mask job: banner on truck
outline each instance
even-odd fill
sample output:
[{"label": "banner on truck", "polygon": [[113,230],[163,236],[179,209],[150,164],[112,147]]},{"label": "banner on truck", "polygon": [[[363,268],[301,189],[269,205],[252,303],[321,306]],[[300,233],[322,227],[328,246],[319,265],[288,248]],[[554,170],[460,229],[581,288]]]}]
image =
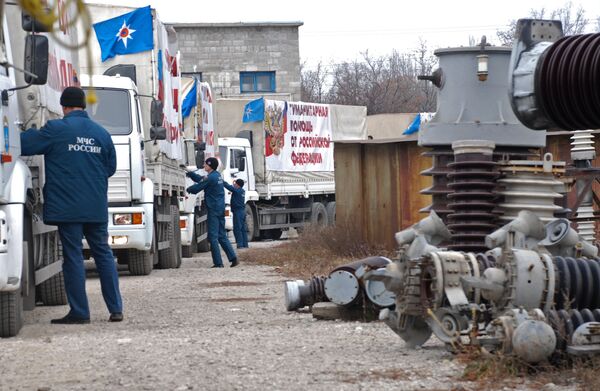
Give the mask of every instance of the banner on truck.
[{"label": "banner on truck", "polygon": [[[80,86],[79,75],[78,77],[79,65],[77,51],[68,48],[63,45],[59,44],[51,33],[41,34],[48,36],[49,47],[48,70],[48,81],[40,90],[41,105],[47,107],[49,111],[62,116],[62,107],[60,104],[60,96],[65,88],[71,86]],[[61,8],[64,13],[58,21],[58,29],[61,40],[71,46],[76,46],[78,42],[78,31],[70,22],[77,19],[77,8],[74,2],[66,5],[66,9]]]},{"label": "banner on truck", "polygon": [[200,85],[200,108],[199,112],[200,118],[200,128],[199,141],[205,142],[206,149],[204,150],[205,158],[212,157],[216,157],[215,138],[213,115],[213,99],[211,89],[209,84],[203,81]]},{"label": "banner on truck", "polygon": [[158,68],[158,83],[159,85],[158,98],[163,104],[163,125],[167,131],[167,139],[163,141],[159,141],[159,149],[172,159],[183,159],[182,140],[180,132],[182,128],[180,109],[180,91],[181,77],[179,67],[179,56],[175,39],[170,39],[168,30],[161,22],[157,26],[158,32],[157,36],[159,49],[157,62]]},{"label": "banner on truck", "polygon": [[334,171],[331,121],[331,115],[329,105],[299,102],[289,102],[270,100],[265,99],[263,127],[265,134],[265,147],[266,169],[274,171]]}]

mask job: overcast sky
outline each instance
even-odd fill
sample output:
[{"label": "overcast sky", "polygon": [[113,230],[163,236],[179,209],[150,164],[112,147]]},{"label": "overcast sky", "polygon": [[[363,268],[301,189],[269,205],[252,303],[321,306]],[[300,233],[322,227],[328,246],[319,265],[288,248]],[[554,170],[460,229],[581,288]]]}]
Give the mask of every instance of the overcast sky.
[{"label": "overcast sky", "polygon": [[[475,37],[478,43],[482,35],[486,35],[488,42],[497,42],[495,32],[498,28],[505,28],[510,20],[529,16],[531,9],[539,10],[544,8],[548,11],[563,7],[568,1],[562,0],[501,0],[491,1],[443,0],[439,1],[423,0],[412,1],[356,0],[305,0],[299,1],[273,0],[153,0],[149,1],[121,0],[95,0],[87,2],[127,5],[138,7],[149,5],[157,9],[160,18],[165,22],[279,22],[300,21],[304,23],[300,28],[300,58],[310,66],[321,61],[325,63],[357,59],[367,48],[372,55],[386,55],[395,50],[402,52],[413,51],[417,46],[421,37],[432,50],[436,48],[468,45],[470,35]],[[573,0],[574,9],[581,5],[585,11],[589,29],[595,28],[600,12],[600,0]]]}]

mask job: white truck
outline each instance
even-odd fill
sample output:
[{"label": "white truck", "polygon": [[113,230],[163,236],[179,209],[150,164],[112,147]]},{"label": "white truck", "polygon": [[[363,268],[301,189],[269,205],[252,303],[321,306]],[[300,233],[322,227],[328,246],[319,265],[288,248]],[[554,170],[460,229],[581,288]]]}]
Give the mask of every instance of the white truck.
[{"label": "white truck", "polygon": [[21,9],[14,4],[4,3],[0,49],[0,83],[1,97],[0,114],[4,128],[0,135],[1,152],[0,175],[0,337],[16,336],[22,325],[22,311],[32,309],[38,303],[49,305],[63,305],[67,303],[62,272],[62,256],[57,227],[45,225],[42,220],[44,172],[44,160],[42,156],[20,157],[20,132],[28,128],[44,126],[46,120],[61,117],[60,94],[65,87],[77,84],[78,61],[76,52],[58,44],[57,39],[68,45],[74,45],[77,41],[76,31],[68,27],[69,21],[75,17],[74,3],[58,22],[56,35],[37,33],[43,30],[42,26],[27,16],[22,16]]},{"label": "white truck", "polygon": [[[117,154],[117,171],[109,181],[109,218],[108,227],[110,242],[119,263],[128,265],[129,272],[134,275],[145,275],[150,273],[155,265],[161,268],[176,268],[181,265],[182,251],[181,247],[180,210],[185,195],[186,177],[180,165],[184,163],[184,142],[180,134],[181,121],[180,106],[180,78],[176,34],[160,21],[153,9],[154,50],[119,56],[101,62],[100,48],[93,32],[91,37],[94,63],[92,76],[82,75],[82,86],[89,91],[93,88],[98,97],[98,103],[89,106],[87,110],[91,117],[111,133]],[[128,7],[90,4],[89,8],[94,23],[116,17],[134,10]],[[82,67],[82,73],[90,73],[90,69]]]},{"label": "white truck", "polygon": [[[248,240],[280,238],[283,230],[292,228],[300,229],[307,224],[325,225],[335,223],[335,187],[333,167],[333,140],[366,139],[366,107],[358,106],[324,105],[300,102],[290,102],[264,99],[264,121],[243,123],[244,108],[250,99],[217,99],[216,104],[216,129],[219,136],[218,140],[219,156],[223,166],[222,176],[229,183],[238,178],[245,180]],[[229,230],[232,226],[227,193],[226,226]]]}]

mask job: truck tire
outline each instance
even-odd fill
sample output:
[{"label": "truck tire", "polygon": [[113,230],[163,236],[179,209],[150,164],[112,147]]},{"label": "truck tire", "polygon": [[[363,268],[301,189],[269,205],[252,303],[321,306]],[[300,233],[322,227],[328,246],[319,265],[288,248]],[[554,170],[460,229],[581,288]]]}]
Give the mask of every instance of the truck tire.
[{"label": "truck tire", "polygon": [[336,203],[337,202],[334,201],[327,203],[325,207],[326,211],[328,224],[330,226],[334,226],[335,224],[336,210]]},{"label": "truck tire", "polygon": [[179,225],[179,211],[178,206],[170,205],[170,209],[171,220],[168,225],[167,234],[167,239],[169,242],[169,248],[159,251],[159,260],[158,264],[160,269],[177,268],[181,265],[181,233]]},{"label": "truck tire", "polygon": [[327,226],[327,213],[325,207],[322,203],[318,202],[313,202],[311,209],[311,218],[310,220],[311,224],[321,227]]},{"label": "truck tire", "polygon": [[258,223],[254,209],[251,205],[247,204],[245,207],[246,217],[247,235],[248,241],[254,241],[259,239],[260,233],[258,227]]},{"label": "truck tire", "polygon": [[20,290],[13,292],[0,292],[0,337],[4,338],[8,337],[12,337],[17,335],[22,326],[23,306],[22,299]]},{"label": "truck tire", "polygon": [[62,271],[47,280],[41,283],[38,287],[39,296],[42,303],[47,306],[54,306],[63,305],[67,304],[67,299],[64,284],[64,276]]},{"label": "truck tire", "polygon": [[148,275],[152,272],[153,268],[153,255],[151,250],[144,251],[135,249],[128,249],[128,269],[131,275],[137,276],[144,275]]}]

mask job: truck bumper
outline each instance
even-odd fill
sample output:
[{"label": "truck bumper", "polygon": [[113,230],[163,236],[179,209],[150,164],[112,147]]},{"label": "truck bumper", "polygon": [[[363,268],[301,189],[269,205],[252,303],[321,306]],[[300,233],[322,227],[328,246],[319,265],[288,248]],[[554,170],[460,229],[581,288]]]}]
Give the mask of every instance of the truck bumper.
[{"label": "truck bumper", "polygon": [[187,246],[191,245],[193,239],[194,221],[194,214],[193,213],[180,216],[181,238],[181,246]]},{"label": "truck bumper", "polygon": [[[109,244],[112,249],[134,249],[146,251],[151,249],[153,233],[153,204],[140,204],[140,205],[129,207],[108,207],[108,213],[109,217],[108,222],[108,226]],[[114,225],[114,214],[127,214],[129,213],[142,213],[142,224],[122,225]],[[84,239],[83,243],[84,249],[89,249],[88,243]]]}]

